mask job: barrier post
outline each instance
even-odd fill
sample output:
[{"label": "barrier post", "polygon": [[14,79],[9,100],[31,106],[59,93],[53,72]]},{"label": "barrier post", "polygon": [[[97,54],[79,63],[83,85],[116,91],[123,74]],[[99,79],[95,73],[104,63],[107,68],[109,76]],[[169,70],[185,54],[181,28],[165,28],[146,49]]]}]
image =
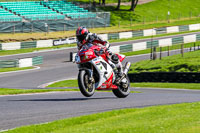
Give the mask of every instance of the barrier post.
[{"label": "barrier post", "polygon": [[157,57],[156,51],[156,47],[153,47],[153,59],[154,61]]},{"label": "barrier post", "polygon": [[181,44],[181,52],[183,58],[184,56],[184,44]]},{"label": "barrier post", "polygon": [[64,31],[66,31],[66,24],[64,24]]},{"label": "barrier post", "polygon": [[160,47],[160,61],[162,58],[162,47]]},{"label": "barrier post", "polygon": [[15,24],[13,27],[13,34],[15,34]]},{"label": "barrier post", "polygon": [[170,46],[168,46],[168,56],[170,56]]},{"label": "barrier post", "polygon": [[31,32],[33,32],[33,22],[31,25]]}]

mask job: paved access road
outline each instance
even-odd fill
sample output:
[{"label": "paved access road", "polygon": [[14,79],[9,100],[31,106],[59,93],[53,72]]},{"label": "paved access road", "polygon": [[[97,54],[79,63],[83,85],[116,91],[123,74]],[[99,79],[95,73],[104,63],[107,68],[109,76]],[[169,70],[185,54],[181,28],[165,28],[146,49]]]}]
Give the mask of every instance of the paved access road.
[{"label": "paved access road", "polygon": [[155,105],[171,104],[187,102],[193,102],[200,101],[200,91],[191,90],[173,90],[151,89],[144,89],[135,89],[134,90],[143,92],[141,93],[134,93],[136,94],[131,93],[127,98],[117,98],[110,92],[97,92],[94,96],[90,98],[86,98],[82,96],[80,92],[61,92],[41,94],[26,95],[8,96],[0,96],[0,130],[10,129],[24,125],[27,125],[47,122],[55,120],[77,116],[107,111],[116,109],[129,108],[143,107]]}]

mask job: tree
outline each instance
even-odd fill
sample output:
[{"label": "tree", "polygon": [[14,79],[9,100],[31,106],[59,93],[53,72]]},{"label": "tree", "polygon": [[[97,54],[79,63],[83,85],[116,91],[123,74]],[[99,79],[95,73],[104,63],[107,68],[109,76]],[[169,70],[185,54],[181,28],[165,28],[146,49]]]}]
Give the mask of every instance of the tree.
[{"label": "tree", "polygon": [[136,7],[138,3],[138,0],[132,0],[131,2],[131,6],[130,10],[133,11],[134,11],[134,10]]},{"label": "tree", "polygon": [[118,4],[116,10],[119,10],[120,8],[120,6],[121,0],[118,0]]}]

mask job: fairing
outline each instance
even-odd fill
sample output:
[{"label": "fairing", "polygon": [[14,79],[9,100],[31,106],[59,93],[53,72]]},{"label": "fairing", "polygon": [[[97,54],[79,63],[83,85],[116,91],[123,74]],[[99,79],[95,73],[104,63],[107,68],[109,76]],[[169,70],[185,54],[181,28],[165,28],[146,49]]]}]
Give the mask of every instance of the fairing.
[{"label": "fairing", "polygon": [[[111,89],[115,89],[119,88],[115,85],[113,85],[113,83],[115,79],[115,75],[112,68],[108,63],[107,56],[105,54],[99,55],[101,56],[96,55],[95,50],[99,51],[101,48],[95,45],[92,46],[88,48],[82,47],[82,49],[77,54],[75,58],[76,63],[79,64],[85,63],[88,62],[97,70],[99,77],[99,81],[96,81],[95,86],[95,88],[98,90]],[[124,55],[117,54],[121,62],[122,61],[123,61],[125,57]]]}]

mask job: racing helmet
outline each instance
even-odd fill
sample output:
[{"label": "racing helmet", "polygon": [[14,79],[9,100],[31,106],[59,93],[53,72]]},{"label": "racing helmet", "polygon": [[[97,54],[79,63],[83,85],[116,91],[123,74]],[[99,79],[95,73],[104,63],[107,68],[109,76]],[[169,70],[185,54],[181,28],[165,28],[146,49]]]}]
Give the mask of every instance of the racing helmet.
[{"label": "racing helmet", "polygon": [[79,27],[76,31],[76,36],[78,41],[82,42],[87,36],[89,32],[87,28],[85,27]]}]

